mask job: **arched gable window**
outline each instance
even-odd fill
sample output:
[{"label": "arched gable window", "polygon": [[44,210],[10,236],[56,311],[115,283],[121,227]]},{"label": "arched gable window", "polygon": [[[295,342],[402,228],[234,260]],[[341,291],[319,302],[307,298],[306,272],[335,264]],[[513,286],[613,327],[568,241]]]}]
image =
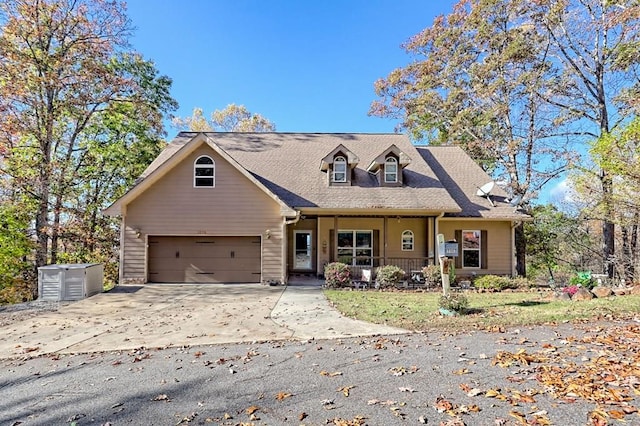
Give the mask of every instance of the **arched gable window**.
[{"label": "arched gable window", "polygon": [[347,163],[345,157],[341,156],[335,156],[333,163],[333,182],[347,182]]},{"label": "arched gable window", "polygon": [[211,157],[207,156],[201,156],[196,159],[194,166],[194,187],[215,187],[215,162]]},{"label": "arched gable window", "polygon": [[410,230],[405,230],[402,234],[401,247],[402,245],[402,251],[413,251],[414,249],[414,233]]},{"label": "arched gable window", "polygon": [[384,173],[384,177],[385,183],[394,183],[398,182],[398,160],[394,157],[390,156],[385,159]]}]

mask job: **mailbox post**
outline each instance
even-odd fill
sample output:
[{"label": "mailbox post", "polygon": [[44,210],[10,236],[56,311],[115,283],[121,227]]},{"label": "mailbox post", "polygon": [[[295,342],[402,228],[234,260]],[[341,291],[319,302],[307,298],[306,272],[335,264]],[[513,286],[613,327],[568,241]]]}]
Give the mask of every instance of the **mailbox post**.
[{"label": "mailbox post", "polygon": [[443,234],[438,234],[438,250],[440,269],[443,288],[443,293],[446,297],[449,293],[450,287],[449,273],[452,266],[453,258],[458,256],[458,243],[455,241],[449,241],[445,242]]}]

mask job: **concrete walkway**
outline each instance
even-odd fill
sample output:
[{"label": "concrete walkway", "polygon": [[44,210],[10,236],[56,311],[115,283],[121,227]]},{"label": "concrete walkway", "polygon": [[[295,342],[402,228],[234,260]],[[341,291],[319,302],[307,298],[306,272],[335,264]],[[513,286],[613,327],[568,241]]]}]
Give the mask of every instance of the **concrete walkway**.
[{"label": "concrete walkway", "polygon": [[130,350],[141,347],[154,348],[291,339],[320,339],[405,333],[405,330],[367,323],[344,317],[328,304],[318,283],[311,281],[280,287],[273,287],[254,284],[202,285],[187,284],[173,285],[120,286],[113,290],[62,307],[54,312],[45,312],[26,320],[15,322],[0,328],[0,358],[8,358],[56,353],[74,353]]},{"label": "concrete walkway", "polygon": [[365,322],[342,316],[337,310],[330,306],[319,286],[294,284],[288,286],[272,311],[271,318],[277,323],[293,331],[292,337],[296,339],[329,339],[361,336],[399,334],[407,333],[407,330]]}]

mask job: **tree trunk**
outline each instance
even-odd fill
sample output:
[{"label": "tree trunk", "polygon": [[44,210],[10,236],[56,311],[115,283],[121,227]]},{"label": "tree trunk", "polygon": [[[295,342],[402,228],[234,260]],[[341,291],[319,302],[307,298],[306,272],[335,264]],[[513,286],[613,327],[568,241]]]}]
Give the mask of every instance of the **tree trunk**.
[{"label": "tree trunk", "polygon": [[600,177],[602,188],[602,200],[604,207],[604,217],[602,225],[603,245],[603,271],[610,279],[614,277],[615,255],[615,224],[608,218],[612,218],[614,214],[611,201],[613,189],[611,178],[609,174],[605,170],[601,170]]},{"label": "tree trunk", "polygon": [[36,269],[47,264],[48,252],[48,230],[49,226],[48,219],[48,191],[42,191],[39,195],[41,199],[38,204],[35,223],[36,239],[37,241],[35,259],[35,265]]},{"label": "tree trunk", "polygon": [[516,272],[518,276],[526,277],[526,238],[524,230],[524,225],[522,222],[516,226],[515,231],[515,238],[516,260]]},{"label": "tree trunk", "polygon": [[51,228],[51,246],[50,253],[51,263],[53,264],[57,263],[57,259],[59,242],[60,227],[62,203],[62,198],[59,194],[55,201],[53,222]]},{"label": "tree trunk", "polygon": [[630,278],[632,283],[637,283],[637,278],[635,274],[636,267],[638,259],[638,250],[637,252],[638,244],[638,233],[639,229],[638,220],[638,214],[635,215],[635,222],[632,226],[631,238],[630,245],[631,258],[630,259]]},{"label": "tree trunk", "polygon": [[631,243],[632,233],[631,226],[621,226],[622,247],[622,251],[623,277],[622,277],[625,281],[632,280],[633,271],[632,269],[633,259],[632,261]]},{"label": "tree trunk", "polygon": [[[48,257],[49,227],[48,217],[49,179],[45,166],[40,171],[40,190],[38,195],[39,199],[36,213],[35,222],[36,243],[34,273],[37,278],[38,273],[38,268],[47,264]],[[37,281],[31,282],[31,294],[34,300],[38,298],[38,288]]]}]

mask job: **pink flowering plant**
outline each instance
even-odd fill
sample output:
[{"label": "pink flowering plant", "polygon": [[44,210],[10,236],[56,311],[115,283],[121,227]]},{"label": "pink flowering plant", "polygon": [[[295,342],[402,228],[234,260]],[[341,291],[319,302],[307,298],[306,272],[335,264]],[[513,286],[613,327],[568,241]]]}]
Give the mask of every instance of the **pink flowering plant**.
[{"label": "pink flowering plant", "polygon": [[562,290],[563,293],[566,293],[570,295],[570,296],[574,296],[578,291],[579,290],[579,286],[575,285],[569,285],[571,286],[564,287]]},{"label": "pink flowering plant", "polygon": [[333,262],[326,265],[324,269],[325,285],[329,288],[334,288],[347,287],[351,286],[351,272],[350,267],[346,264],[339,262]]}]

